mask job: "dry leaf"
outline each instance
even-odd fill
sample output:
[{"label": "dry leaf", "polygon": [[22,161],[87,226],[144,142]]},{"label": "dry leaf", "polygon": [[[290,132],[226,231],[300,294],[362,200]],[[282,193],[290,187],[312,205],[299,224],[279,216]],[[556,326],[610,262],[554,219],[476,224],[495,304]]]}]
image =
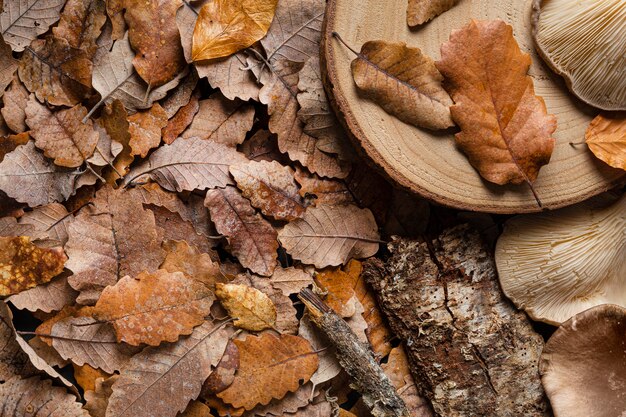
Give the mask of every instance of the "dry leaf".
[{"label": "dry leaf", "polygon": [[186,241],[200,250],[206,253],[211,253],[214,258],[218,260],[219,256],[212,250],[213,245],[213,241],[208,239],[205,235],[197,233],[193,226],[190,222],[183,220],[180,214],[171,211],[163,207],[153,206],[150,205],[146,207],[151,210],[155,216],[155,220],[160,232],[159,239],[163,241],[169,241],[173,240],[182,241]]},{"label": "dry leaf", "polygon": [[305,209],[304,205],[298,193],[299,189],[294,179],[294,171],[289,167],[283,166],[276,161],[268,162],[259,162],[251,161],[245,164],[231,166],[230,171],[244,197],[248,198],[253,206],[261,210],[263,214],[278,220],[285,220],[289,221],[303,216]]},{"label": "dry leaf", "polygon": [[188,104],[191,98],[199,93],[199,89],[196,88],[199,80],[199,78],[196,72],[192,70],[184,79],[161,103],[161,105],[167,113],[168,119],[173,118],[178,111],[183,107]]},{"label": "dry leaf", "polygon": [[225,282],[225,279],[221,273],[220,268],[218,263],[213,261],[212,257],[208,254],[200,252],[195,246],[191,246],[185,241],[176,241],[171,240],[163,242],[162,246],[167,253],[165,259],[159,268],[171,272],[181,272],[189,278],[202,283],[210,289],[214,290],[216,282]]},{"label": "dry leaf", "polygon": [[180,108],[167,123],[167,124],[162,130],[162,136],[164,144],[172,144],[193,121],[200,107],[199,104],[199,94],[196,93],[189,97],[189,102]]},{"label": "dry leaf", "polygon": [[60,415],[58,410],[63,410],[61,414],[65,417],[89,417],[87,411],[82,409],[82,404],[78,402],[75,396],[69,393],[63,388],[52,386],[52,380],[42,380],[37,377],[32,377],[27,379],[23,379],[13,378],[0,385],[0,398],[5,399],[2,403],[2,409],[3,415],[10,416],[27,416],[31,415],[44,416],[53,416]]},{"label": "dry leaf", "polygon": [[300,192],[301,196],[308,200],[314,200],[314,205],[324,204],[333,205],[337,205],[354,203],[354,198],[343,181],[321,178],[315,174],[311,174],[301,169],[296,169],[295,178],[301,187]]},{"label": "dry leaf", "polygon": [[5,381],[17,376],[26,377],[37,374],[38,370],[31,363],[29,357],[22,349],[16,337],[15,331],[12,324],[12,314],[7,304],[0,300],[0,339],[2,342],[0,345],[0,380]]},{"label": "dry leaf", "polygon": [[397,390],[398,394],[404,401],[411,415],[417,417],[432,417],[433,413],[430,408],[429,401],[419,395],[415,382],[410,372],[410,366],[405,352],[403,346],[398,346],[390,351],[387,363],[381,365],[388,377]]},{"label": "dry leaf", "polygon": [[35,233],[33,225],[21,224],[20,225],[15,217],[2,217],[0,220],[0,236],[6,237],[21,236],[33,236]]},{"label": "dry leaf", "polygon": [[20,62],[18,73],[20,78],[28,90],[36,95],[39,101],[58,106],[74,106],[87,97],[91,90],[92,63],[84,51],[71,47],[65,39],[48,37],[44,39],[38,39],[32,42],[31,46],[27,48]]},{"label": "dry leaf", "polygon": [[254,44],[265,36],[272,22],[277,5],[278,0],[244,0],[236,2],[225,0],[215,0],[203,6],[199,13],[193,35],[192,61],[210,60],[229,56]]},{"label": "dry leaf", "polygon": [[162,260],[163,255],[158,238],[153,212],[143,209],[141,202],[130,199],[124,191],[115,191],[108,187],[104,187],[97,193],[92,205],[82,209],[68,229],[69,237],[66,248],[69,259],[66,266],[74,273],[69,279],[70,286],[81,292],[77,302],[84,304],[94,304],[102,290],[107,286],[115,284],[118,280],[126,275],[135,276],[144,271],[155,271]]},{"label": "dry leaf", "polygon": [[114,375],[106,379],[98,378],[95,382],[95,389],[91,391],[85,391],[84,396],[86,403],[84,407],[89,413],[91,417],[106,417],[106,409],[108,405],[108,400],[112,393],[112,386],[119,377],[119,375]]},{"label": "dry leaf", "polygon": [[116,158],[124,149],[124,147],[121,143],[114,141],[108,133],[101,121],[94,124],[94,129],[99,135],[95,151],[92,157],[87,160],[88,163],[94,166],[99,167],[112,166]]},{"label": "dry leaf", "polygon": [[0,37],[0,96],[2,96],[2,93],[9,84],[10,84],[14,77],[14,74],[18,67],[18,61],[13,58],[12,53],[11,47]]},{"label": "dry leaf", "polygon": [[191,401],[184,412],[178,414],[177,417],[212,417],[211,411],[209,407],[203,403],[198,401]]},{"label": "dry leaf", "polygon": [[248,411],[258,404],[266,405],[274,398],[281,398],[286,394],[297,390],[301,382],[307,382],[318,367],[318,359],[307,340],[294,335],[281,335],[277,337],[270,333],[264,333],[257,337],[250,335],[244,340],[235,340],[240,356],[240,366],[233,382],[228,388],[217,395],[221,399],[237,408],[243,407]]},{"label": "dry leaf", "polygon": [[285,268],[284,269],[279,267],[274,272],[270,279],[272,287],[280,290],[286,296],[293,294],[299,293],[303,288],[307,287],[313,283],[313,280],[311,275],[301,269],[293,267]]},{"label": "dry leaf", "polygon": [[428,21],[450,9],[456,4],[458,0],[409,0],[407,10],[407,24],[412,27],[420,25]]},{"label": "dry leaf", "polygon": [[277,265],[276,252],[278,248],[277,233],[268,222],[259,215],[245,198],[234,187],[227,187],[223,189],[214,189],[207,192],[205,203],[209,210],[211,219],[215,224],[217,231],[221,234],[226,236],[230,246],[231,253],[236,256],[243,266],[260,275],[270,276]]},{"label": "dry leaf", "polygon": [[87,365],[80,366],[73,364],[74,376],[79,386],[85,391],[91,390],[91,391],[95,390],[95,386],[96,380],[100,379],[101,380],[112,376],[100,370]]},{"label": "dry leaf", "polygon": [[318,368],[309,380],[316,386],[335,378],[343,369],[339,363],[336,351],[325,335],[318,329],[316,325],[312,323],[308,314],[305,314],[300,321],[298,332],[299,336],[309,341],[313,349],[318,352],[319,364]]},{"label": "dry leaf", "polygon": [[4,158],[4,156],[13,151],[19,146],[28,143],[30,138],[28,133],[22,133],[15,135],[11,135],[4,137],[0,137],[0,163]]},{"label": "dry leaf", "polygon": [[191,191],[195,189],[202,189],[226,186],[233,183],[228,172],[228,166],[246,162],[245,157],[232,148],[222,144],[196,138],[176,140],[173,144],[163,146],[156,150],[146,162],[134,169],[126,180],[127,184],[146,178],[151,178],[164,188],[171,191]]},{"label": "dry leaf", "polygon": [[295,392],[290,392],[280,399],[273,399],[268,405],[258,405],[251,410],[243,413],[243,417],[268,416],[281,416],[281,417],[293,415],[289,413],[295,413],[302,409],[306,408],[311,402],[313,398],[319,396],[319,392],[310,382],[300,386]]},{"label": "dry leaf", "polygon": [[0,296],[8,296],[48,282],[63,271],[64,265],[67,258],[61,248],[47,249],[41,249],[30,242],[30,238],[23,236],[18,237],[0,237]]},{"label": "dry leaf", "polygon": [[48,31],[50,26],[60,19],[60,12],[66,0],[6,0],[4,6],[4,8],[0,14],[0,32],[5,42],[9,44],[14,51],[19,52],[23,51],[38,36]]},{"label": "dry leaf", "polygon": [[127,113],[121,100],[116,100],[104,108],[99,122],[113,141],[121,145],[122,148],[112,163],[112,170],[107,178],[107,182],[112,185],[129,171],[129,165],[133,162],[134,158],[131,154],[129,126],[127,118]]},{"label": "dry leaf", "polygon": [[19,80],[18,76],[15,76],[10,86],[3,96],[4,107],[2,108],[1,113],[7,126],[14,132],[19,133],[25,132],[27,128],[25,120],[26,119],[25,110],[29,97],[29,93],[28,91]]},{"label": "dry leaf", "polygon": [[44,155],[53,159],[56,165],[73,168],[81,166],[93,153],[100,137],[93,127],[91,119],[85,123],[81,121],[88,111],[82,106],[78,105],[69,109],[52,112],[45,106],[40,104],[32,95],[25,110],[26,116],[26,122],[31,129],[30,134],[35,140],[35,145],[40,149],[44,150]]},{"label": "dry leaf", "polygon": [[231,317],[235,319],[234,324],[238,327],[251,331],[259,331],[274,327],[276,320],[276,309],[269,297],[257,289],[244,285],[216,283],[216,294],[222,305],[228,312]]},{"label": "dry leaf", "polygon": [[68,0],[64,8],[58,25],[51,30],[55,37],[67,40],[70,46],[85,51],[88,58],[92,58],[97,48],[96,42],[101,32],[102,27],[106,21],[105,8],[104,2],[97,0]]},{"label": "dry leaf", "polygon": [[452,117],[462,130],[456,136],[456,142],[467,155],[470,162],[486,180],[499,184],[528,182],[529,186],[537,177],[540,167],[548,163],[555,143],[551,135],[556,130],[556,117],[548,114],[543,99],[535,95],[532,79],[527,73],[531,63],[530,55],[521,52],[512,32],[512,27],[500,20],[490,21],[473,21],[461,29],[452,32],[450,40],[441,46],[441,60],[435,63],[446,79],[445,87],[456,103],[451,108]]},{"label": "dry leaf", "polygon": [[591,122],[585,134],[586,143],[595,156],[615,168],[626,170],[626,118],[612,117],[604,115],[598,115]]},{"label": "dry leaf", "polygon": [[18,309],[25,309],[33,312],[40,311],[47,313],[60,310],[67,305],[73,304],[78,294],[69,285],[65,276],[60,276],[46,284],[40,285],[12,296],[6,299]]},{"label": "dry leaf", "polygon": [[186,66],[178,30],[175,23],[176,11],[182,4],[182,0],[126,0],[125,5],[126,9],[124,17],[129,27],[129,39],[133,48],[137,53],[133,61],[134,68],[144,81],[152,88],[157,88],[173,80]]},{"label": "dry leaf", "polygon": [[50,334],[52,338],[52,345],[61,357],[81,366],[87,364],[93,367],[98,368],[109,374],[122,369],[133,354],[139,351],[125,344],[116,343],[116,336],[112,326],[108,323],[99,322],[90,317],[68,317],[53,324]]},{"label": "dry leaf", "polygon": [[161,139],[161,131],[167,124],[168,120],[167,115],[162,107],[157,103],[151,107],[149,111],[140,111],[128,117],[129,125],[129,132],[131,136],[129,144],[132,150],[130,156],[138,156],[145,158],[151,149],[159,146]]},{"label": "dry leaf", "polygon": [[276,160],[281,162],[288,160],[283,156],[278,149],[278,145],[276,140],[276,136],[267,130],[258,130],[252,137],[244,141],[243,143],[239,148],[246,156],[249,160],[253,160],[258,162],[262,161],[266,161],[270,162]]},{"label": "dry leaf", "polygon": [[380,244],[376,223],[369,209],[360,209],[354,205],[338,206],[322,206],[308,208],[303,218],[291,222],[282,229],[279,234],[279,240],[292,257],[307,264],[312,264],[319,268],[344,264],[351,258],[366,258],[375,254],[378,250]]},{"label": "dry leaf", "polygon": [[202,324],[188,337],[182,338],[174,344],[165,344],[159,347],[149,347],[133,357],[113,386],[113,392],[108,402],[107,417],[171,416],[178,412],[184,411],[189,401],[198,397],[203,383],[222,356],[232,331],[209,322]]},{"label": "dry leaf", "polygon": [[227,100],[219,93],[215,93],[208,99],[199,101],[199,109],[192,123],[182,134],[182,138],[198,137],[202,139],[206,139],[234,147],[243,142],[247,133],[252,127],[254,120],[254,115],[255,111],[252,105],[239,101],[231,101]]},{"label": "dry leaf", "polygon": [[233,381],[240,362],[238,348],[231,340],[228,344],[220,361],[216,367],[204,383],[202,389],[201,397],[206,397],[210,395],[216,394],[224,390],[230,386]]},{"label": "dry leaf", "polygon": [[43,241],[50,241],[58,245],[64,246],[68,237],[67,232],[67,228],[73,220],[73,216],[66,210],[64,206],[58,203],[54,203],[34,208],[33,210],[24,214],[19,220],[21,224],[28,224],[33,225],[34,229],[32,236],[36,238],[38,245]]},{"label": "dry leaf", "polygon": [[322,290],[327,293],[325,300],[326,304],[334,310],[339,315],[344,318],[352,317],[356,311],[356,299],[353,284],[358,278],[360,271],[346,268],[346,270],[352,273],[355,277],[340,268],[332,268],[321,271],[314,275]]},{"label": "dry leaf", "polygon": [[137,278],[125,277],[119,280],[115,285],[105,288],[95,306],[93,314],[97,320],[113,323],[118,342],[124,342],[134,346],[142,344],[157,346],[163,341],[174,342],[182,335],[190,335],[194,327],[203,323],[204,317],[209,315],[214,298],[212,291],[199,282],[186,277],[180,272],[171,273],[163,270],[159,270],[152,274],[146,272],[138,274]]},{"label": "dry leaf", "polygon": [[409,47],[403,42],[394,43],[378,40],[366,42],[351,65],[354,81],[363,95],[379,105],[388,113],[409,124],[430,129],[444,129],[454,125],[449,108],[454,103],[441,84],[443,79],[432,59],[424,54],[417,48]]}]

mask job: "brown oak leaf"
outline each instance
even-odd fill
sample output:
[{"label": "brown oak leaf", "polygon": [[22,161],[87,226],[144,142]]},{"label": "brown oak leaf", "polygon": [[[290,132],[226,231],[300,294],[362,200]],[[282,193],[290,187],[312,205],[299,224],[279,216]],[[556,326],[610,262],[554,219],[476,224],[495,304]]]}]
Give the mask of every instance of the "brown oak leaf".
[{"label": "brown oak leaf", "polygon": [[227,237],[232,254],[236,256],[243,266],[260,275],[270,276],[277,265],[277,252],[278,247],[277,234],[273,227],[255,211],[248,200],[242,196],[235,187],[227,187],[223,189],[214,189],[207,192],[205,203],[218,232]]},{"label": "brown oak leaf", "polygon": [[173,118],[178,111],[183,107],[188,104],[190,100],[195,94],[199,94],[199,89],[196,88],[199,80],[198,74],[194,71],[190,71],[189,73],[181,82],[164,100],[162,100],[161,105],[167,113],[168,119]]},{"label": "brown oak leaf", "polygon": [[586,143],[595,156],[615,168],[626,170],[626,117],[613,117],[606,115],[598,115],[591,122],[585,134]]},{"label": "brown oak leaf", "polygon": [[19,133],[25,132],[27,130],[25,109],[27,105],[29,97],[29,93],[16,75],[3,96],[4,107],[1,109],[1,113],[7,126],[14,132]]},{"label": "brown oak leaf", "polygon": [[190,96],[188,103],[178,109],[178,110],[170,119],[162,130],[162,139],[165,144],[171,144],[187,129],[194,119],[200,107],[198,98],[200,94],[196,93]]},{"label": "brown oak leaf", "polygon": [[228,312],[231,317],[235,319],[234,324],[238,327],[251,331],[259,331],[273,327],[276,322],[276,309],[274,305],[267,295],[260,291],[250,286],[238,284],[229,284],[217,283],[215,293],[222,305]]},{"label": "brown oak leaf", "polygon": [[28,90],[36,95],[39,100],[57,106],[74,106],[87,97],[91,90],[92,68],[93,64],[84,51],[70,46],[67,40],[54,37],[48,37],[44,39],[37,39],[27,48],[20,62],[18,73],[20,78]]},{"label": "brown oak leaf", "polygon": [[168,120],[167,115],[162,107],[157,102],[147,111],[140,111],[128,117],[130,138],[131,156],[138,156],[145,158],[151,149],[159,146],[161,139],[161,131],[167,124]]},{"label": "brown oak leaf", "polygon": [[122,178],[128,172],[130,164],[134,161],[134,156],[131,155],[132,150],[130,146],[130,142],[129,123],[127,117],[127,113],[123,103],[119,100],[115,100],[103,109],[101,117],[98,122],[105,130],[111,140],[121,145],[122,149],[115,158],[112,163],[112,169],[107,177],[107,181],[113,185],[118,180]]},{"label": "brown oak leaf", "polygon": [[8,44],[7,45],[1,37],[0,39],[0,96],[2,96],[2,93],[5,89],[11,82],[13,80],[14,74],[18,67],[18,61],[12,57],[12,52],[11,48]]},{"label": "brown oak leaf", "polygon": [[296,168],[295,178],[301,187],[299,192],[301,196],[308,201],[312,200],[314,205],[322,204],[335,205],[354,203],[354,198],[344,182],[334,179],[321,178],[318,175],[309,173],[302,169]]},{"label": "brown oak leaf", "polygon": [[226,347],[223,355],[218,364],[211,374],[204,383],[202,389],[201,397],[207,397],[218,393],[229,387],[233,381],[240,362],[239,357],[239,352],[237,346],[231,340]]},{"label": "brown oak leaf", "polygon": [[89,417],[88,411],[82,409],[82,404],[78,402],[75,396],[67,392],[64,388],[52,386],[52,380],[42,380],[38,377],[33,377],[26,379],[22,379],[14,378],[0,385],[0,398],[4,398],[2,410],[4,415],[19,416],[34,415],[33,412],[36,411],[38,415],[47,416],[54,416],[59,410],[63,410],[63,417]]},{"label": "brown oak leaf", "polygon": [[18,1],[4,1],[4,8],[0,8],[0,33],[6,42],[10,45],[13,51],[20,52],[24,50],[34,40],[40,35],[48,31],[49,27],[53,24],[58,21],[60,17],[59,13],[65,3],[65,0],[22,0]]},{"label": "brown oak leaf", "polygon": [[21,224],[28,224],[32,225],[34,229],[31,235],[37,240],[37,244],[41,246],[43,242],[47,246],[51,246],[47,243],[64,246],[67,241],[68,237],[67,229],[69,225],[73,220],[73,215],[62,205],[58,203],[52,203],[47,205],[34,208],[33,210],[25,213],[19,220]]},{"label": "brown oak leaf", "polygon": [[114,326],[118,341],[137,346],[143,343],[152,346],[158,346],[162,341],[175,342],[182,335],[190,334],[195,326],[200,325],[209,314],[214,298],[213,292],[200,282],[188,278],[181,272],[168,272],[164,270],[159,270],[154,273],[140,273],[136,278],[124,277],[115,284],[104,289],[93,310],[94,317],[101,321],[111,322]]},{"label": "brown oak leaf", "polygon": [[230,171],[244,197],[248,198],[253,206],[261,210],[263,214],[278,220],[285,220],[289,221],[303,216],[305,209],[304,204],[299,195],[299,189],[294,179],[294,171],[289,167],[283,166],[276,161],[268,162],[264,161],[260,162],[252,161],[245,164],[231,166]]},{"label": "brown oak leaf", "polygon": [[83,50],[86,54],[88,58],[92,58],[97,48],[96,42],[101,32],[102,27],[105,23],[106,19],[104,2],[97,0],[68,0],[61,14],[60,20],[57,26],[51,29],[55,37],[65,39],[71,47]]},{"label": "brown oak leaf", "polygon": [[30,238],[23,236],[17,237],[0,237],[0,296],[12,295],[47,282],[62,272],[67,258],[61,248],[41,249],[31,243]]},{"label": "brown oak leaf", "polygon": [[441,46],[441,60],[435,64],[446,80],[444,86],[456,103],[451,108],[452,117],[462,130],[455,135],[457,144],[467,155],[470,162],[486,180],[499,184],[527,182],[530,186],[537,177],[540,167],[548,163],[556,140],[551,137],[556,128],[556,117],[548,114],[543,98],[535,95],[532,78],[526,74],[532,61],[528,54],[522,53],[513,35],[512,27],[501,20],[487,21],[473,21],[462,28],[453,31],[448,42]]},{"label": "brown oak leaf", "polygon": [[307,340],[294,335],[281,335],[277,337],[270,333],[264,333],[259,336],[248,335],[245,340],[235,340],[240,356],[240,366],[233,382],[227,389],[217,394],[219,398],[237,408],[242,407],[249,410],[258,404],[266,405],[274,398],[281,398],[286,394],[297,390],[301,382],[306,383],[318,367],[318,357]]},{"label": "brown oak leaf", "polygon": [[81,166],[85,160],[92,156],[94,152],[99,139],[99,134],[94,130],[92,121],[82,122],[83,117],[88,113],[84,106],[78,105],[69,109],[52,112],[46,106],[42,105],[31,95],[25,110],[26,122],[31,129],[29,135],[35,139],[35,145],[44,151],[44,155],[53,159],[56,165],[73,168]]},{"label": "brown oak leaf", "polygon": [[376,223],[370,209],[360,209],[354,205],[338,206],[321,206],[308,208],[303,218],[292,221],[279,232],[279,240],[292,257],[307,264],[312,264],[319,268],[344,264],[351,258],[366,258],[375,254],[378,250],[380,241]]},{"label": "brown oak leaf", "polygon": [[[331,268],[318,272],[315,276],[316,280],[319,284],[322,290],[327,293],[325,300],[328,306],[332,308],[338,314],[344,318],[352,317],[356,312],[356,301],[353,283],[357,281],[361,271],[347,266],[345,271],[340,268]],[[359,261],[351,260],[350,263]]]},{"label": "brown oak leaf", "polygon": [[456,4],[458,0],[409,0],[407,8],[407,24],[412,27],[420,25],[428,21],[450,9]]}]

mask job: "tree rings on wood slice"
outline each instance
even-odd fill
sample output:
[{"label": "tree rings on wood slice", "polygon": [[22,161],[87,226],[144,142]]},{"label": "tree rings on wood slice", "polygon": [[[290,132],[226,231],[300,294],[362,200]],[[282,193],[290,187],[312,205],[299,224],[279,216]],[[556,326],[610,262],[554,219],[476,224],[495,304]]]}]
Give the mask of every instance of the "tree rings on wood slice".
[{"label": "tree rings on wood slice", "polygon": [[398,184],[438,203],[460,209],[498,213],[519,213],[542,211],[527,184],[500,186],[484,181],[455,144],[453,130],[434,132],[408,125],[388,114],[375,103],[360,96],[353,81],[350,65],[355,56],[331,34],[336,31],[353,48],[359,50],[363,43],[372,40],[402,41],[421,50],[435,60],[440,60],[440,45],[448,39],[452,30],[461,28],[472,19],[481,20],[502,19],[513,27],[514,35],[522,51],[531,54],[532,64],[528,74],[533,78],[536,94],[544,98],[549,112],[557,116],[556,144],[550,163],[542,168],[534,185],[544,208],[555,209],[581,201],[626,182],[625,172],[612,168],[595,158],[584,143],[585,130],[597,111],[581,102],[569,93],[562,80],[547,67],[535,51],[531,33],[531,13],[533,0],[462,0],[451,9],[413,31],[406,24],[406,0],[328,0],[322,50],[326,88],[337,113],[352,134],[355,143],[377,167]]}]

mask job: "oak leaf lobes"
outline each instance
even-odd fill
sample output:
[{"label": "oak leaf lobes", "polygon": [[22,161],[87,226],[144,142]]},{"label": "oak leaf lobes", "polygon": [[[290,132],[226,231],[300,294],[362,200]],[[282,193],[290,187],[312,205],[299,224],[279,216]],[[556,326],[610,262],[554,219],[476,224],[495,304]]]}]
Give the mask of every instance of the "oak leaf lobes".
[{"label": "oak leaf lobes", "polygon": [[192,60],[197,61],[226,57],[252,45],[265,36],[273,20],[278,0],[242,0],[238,1],[222,0],[215,0],[203,6],[198,15],[193,35]]},{"label": "oak leaf lobes", "polygon": [[235,319],[234,324],[241,328],[252,331],[259,331],[274,327],[276,320],[277,314],[275,306],[266,294],[252,287],[245,285],[216,283],[216,295],[231,317]]},{"label": "oak leaf lobes", "polygon": [[619,118],[602,115],[599,115],[592,120],[585,134],[586,142],[589,148],[594,154],[598,158],[615,168],[626,170],[626,118]]},{"label": "oak leaf lobes", "polygon": [[535,95],[532,79],[527,73],[531,63],[530,55],[521,52],[512,32],[512,27],[500,20],[488,21],[478,21],[472,20],[469,24],[451,33],[449,41],[441,46],[441,60],[435,63],[445,78],[444,86],[456,103],[451,108],[452,117],[462,130],[455,136],[458,145],[467,155],[470,162],[486,180],[502,185],[509,183],[518,184],[526,181],[529,185],[536,179],[541,167],[549,162],[555,141],[551,136],[556,128],[556,117],[548,114],[543,98]]}]

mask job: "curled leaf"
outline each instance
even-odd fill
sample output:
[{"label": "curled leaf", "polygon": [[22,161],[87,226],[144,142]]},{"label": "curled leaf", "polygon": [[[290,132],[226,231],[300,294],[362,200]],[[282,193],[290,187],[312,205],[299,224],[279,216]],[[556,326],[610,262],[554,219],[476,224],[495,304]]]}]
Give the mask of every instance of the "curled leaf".
[{"label": "curled leaf", "polygon": [[458,0],[409,0],[407,10],[407,24],[412,27],[420,25],[430,20],[448,10],[454,6]]},{"label": "curled leaf", "polygon": [[602,115],[598,115],[590,124],[585,134],[586,142],[592,152],[598,158],[615,168],[626,170],[626,117],[613,117]]}]

